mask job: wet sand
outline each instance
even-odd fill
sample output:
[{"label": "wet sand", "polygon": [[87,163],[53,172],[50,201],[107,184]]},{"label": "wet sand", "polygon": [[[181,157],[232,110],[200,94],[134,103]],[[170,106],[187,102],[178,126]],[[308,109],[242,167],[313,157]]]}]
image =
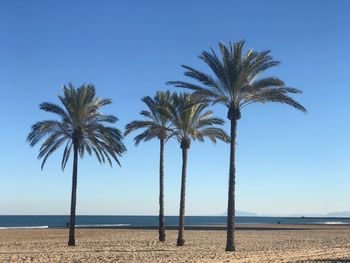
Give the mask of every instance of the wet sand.
[{"label": "wet sand", "polygon": [[266,225],[260,226],[246,225],[239,227],[236,236],[237,251],[233,253],[224,252],[226,232],[220,226],[196,228],[191,228],[185,232],[186,245],[182,247],[175,247],[177,232],[173,230],[167,230],[167,240],[164,244],[157,241],[157,230],[147,229],[77,229],[77,247],[67,247],[67,229],[22,229],[0,230],[0,262],[148,262],[259,262],[350,262],[350,226],[331,225],[301,226],[277,225]]}]

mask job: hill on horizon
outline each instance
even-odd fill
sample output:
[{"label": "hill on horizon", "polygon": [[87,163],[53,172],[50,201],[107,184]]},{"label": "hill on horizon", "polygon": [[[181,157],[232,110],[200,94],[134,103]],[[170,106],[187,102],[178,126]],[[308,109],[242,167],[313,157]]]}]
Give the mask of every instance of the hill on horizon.
[{"label": "hill on horizon", "polygon": [[[236,210],[235,214],[237,215],[235,216],[258,216],[258,214],[251,212]],[[226,216],[227,214],[227,212],[224,213],[219,216]]]}]

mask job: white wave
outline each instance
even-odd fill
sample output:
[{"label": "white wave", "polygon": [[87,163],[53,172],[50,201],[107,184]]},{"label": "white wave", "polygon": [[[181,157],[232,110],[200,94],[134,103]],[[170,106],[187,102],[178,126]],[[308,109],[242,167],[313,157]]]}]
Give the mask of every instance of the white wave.
[{"label": "white wave", "polygon": [[74,225],[77,227],[87,228],[100,227],[115,227],[130,226],[130,224],[88,224],[84,225]]},{"label": "white wave", "polygon": [[15,227],[0,227],[0,230],[9,229],[45,229],[50,227],[48,226],[21,226],[17,227],[17,226]]},{"label": "white wave", "polygon": [[339,221],[328,221],[324,222],[324,224],[347,224],[345,222]]}]

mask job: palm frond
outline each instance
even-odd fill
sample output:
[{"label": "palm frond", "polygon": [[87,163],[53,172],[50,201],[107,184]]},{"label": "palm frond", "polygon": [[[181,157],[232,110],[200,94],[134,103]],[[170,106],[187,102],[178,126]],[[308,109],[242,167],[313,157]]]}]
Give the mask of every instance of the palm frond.
[{"label": "palm frond", "polygon": [[[209,68],[212,74],[206,73],[189,66],[181,65],[185,70],[184,75],[195,81],[194,83],[183,81],[168,81],[167,84],[182,88],[193,90],[196,95],[202,98],[209,100],[214,104],[219,103],[227,107],[229,112],[240,112],[241,108],[254,103],[259,103],[276,102],[286,104],[304,112],[306,111],[303,106],[287,94],[295,94],[301,92],[297,89],[286,87],[284,82],[278,78],[272,77],[259,78],[264,72],[271,68],[278,66],[280,62],[272,58],[270,50],[258,52],[250,49],[244,53],[245,40],[243,40],[226,45],[219,42],[220,58],[211,47],[209,52],[203,51],[199,57]],[[272,89],[283,89],[283,93],[277,92],[266,91]]]},{"label": "palm frond", "polygon": [[49,156],[54,152],[66,141],[66,145],[63,154],[60,168],[64,169],[68,160],[73,146],[77,146],[80,157],[83,158],[86,150],[90,156],[94,152],[99,162],[103,163],[107,160],[112,165],[112,158],[120,165],[118,156],[122,156],[126,149],[122,141],[123,137],[122,133],[118,129],[104,125],[105,123],[112,124],[118,120],[116,116],[101,114],[100,108],[111,103],[111,99],[102,99],[96,96],[95,88],[92,84],[84,85],[76,88],[70,83],[67,85],[63,86],[63,95],[57,96],[64,107],[51,103],[44,103],[40,104],[40,109],[49,112],[57,114],[60,120],[49,120],[38,122],[32,126],[31,131],[27,136],[27,140],[31,146],[35,146],[39,141],[45,139],[41,146],[38,158],[43,158],[42,169]]},{"label": "palm frond", "polygon": [[61,169],[64,170],[66,166],[67,162],[69,158],[72,147],[72,143],[71,140],[69,140],[66,145],[65,149],[64,150],[63,157],[62,155]]},{"label": "palm frond", "polygon": [[125,126],[125,130],[124,134],[125,136],[133,132],[139,130],[143,131],[134,138],[135,145],[137,145],[142,141],[148,141],[154,138],[168,140],[168,135],[171,131],[171,124],[169,120],[167,112],[170,104],[172,100],[172,94],[168,91],[162,92],[158,91],[153,98],[148,96],[141,99],[147,105],[147,110],[143,110],[140,114],[145,119],[130,122]]},{"label": "palm frond", "polygon": [[245,105],[243,103],[243,106],[250,104],[251,103],[258,102],[262,103],[275,102],[283,104],[286,104],[295,108],[303,112],[307,112],[306,108],[305,108],[299,103],[291,97],[286,94],[290,93],[292,90],[292,93],[300,93],[301,91],[295,89],[283,88],[273,88],[269,89],[265,89],[255,94],[248,100],[247,100]]},{"label": "palm frond", "polygon": [[172,131],[171,136],[177,139],[181,145],[189,145],[191,141],[197,140],[203,142],[205,138],[208,138],[214,142],[218,139],[227,142],[228,135],[218,126],[222,125],[225,122],[221,119],[214,117],[212,111],[207,111],[208,103],[205,101],[200,101],[198,96],[186,93],[181,93],[179,94],[174,94],[174,99],[169,108],[169,120],[173,123],[174,127]]},{"label": "palm frond", "polygon": [[54,113],[59,115],[62,119],[69,121],[69,117],[63,108],[62,108],[58,105],[51,103],[45,102],[40,104],[40,109],[45,111],[48,112]]}]

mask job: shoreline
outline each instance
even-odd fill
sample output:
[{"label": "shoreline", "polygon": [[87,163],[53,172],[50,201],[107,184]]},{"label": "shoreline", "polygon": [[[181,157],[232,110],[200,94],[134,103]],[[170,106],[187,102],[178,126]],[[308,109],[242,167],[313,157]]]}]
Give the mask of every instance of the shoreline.
[{"label": "shoreline", "polygon": [[[235,228],[237,230],[271,231],[274,230],[332,230],[342,228],[346,229],[350,228],[350,224],[315,224],[311,225],[303,224],[298,225],[284,224],[237,224]],[[75,227],[78,229],[111,229],[134,230],[158,230],[158,226],[107,226],[105,227]],[[219,231],[226,230],[226,225],[185,225],[185,230],[193,230],[214,231],[218,230]],[[177,230],[179,226],[175,225],[164,226],[166,230]],[[63,229],[69,229],[64,227]],[[52,230],[53,228],[48,227]]]},{"label": "shoreline", "polygon": [[[331,230],[346,229],[350,229],[350,224],[237,224],[235,229],[239,231],[245,230],[260,231],[277,231],[300,230],[300,231],[307,230]],[[158,230],[158,226],[133,226],[129,225],[113,226],[108,225],[104,226],[103,225],[99,226],[81,226],[77,225],[75,229],[92,229],[96,230],[101,229],[139,230]],[[189,225],[185,226],[185,230],[212,231],[221,231],[226,230],[226,225],[220,225]],[[44,229],[42,230],[52,229],[65,230],[70,228],[65,227],[35,226],[28,226],[24,227],[0,227],[0,231],[3,230],[21,230],[30,229],[37,230]],[[166,230],[177,230],[179,226],[175,225],[164,226]]]}]

